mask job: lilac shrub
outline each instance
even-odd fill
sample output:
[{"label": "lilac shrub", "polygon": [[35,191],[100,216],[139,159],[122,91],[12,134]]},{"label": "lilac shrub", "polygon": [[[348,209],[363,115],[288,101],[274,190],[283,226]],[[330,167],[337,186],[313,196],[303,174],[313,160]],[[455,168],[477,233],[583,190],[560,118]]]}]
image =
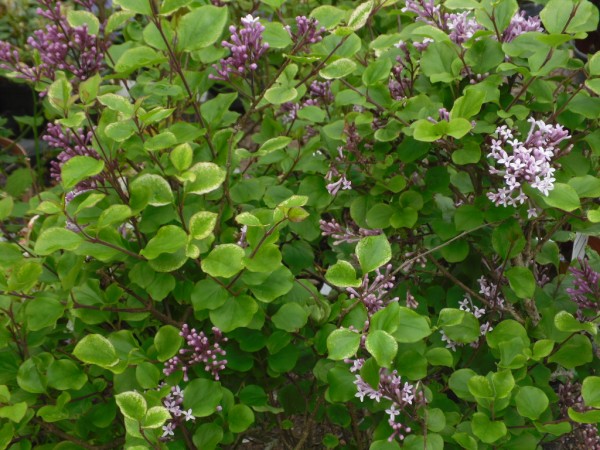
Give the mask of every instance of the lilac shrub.
[{"label": "lilac shrub", "polygon": [[285,0],[244,1],[38,0],[38,20],[25,23],[20,40],[11,35],[0,43],[0,76],[31,85],[36,103],[33,117],[14,117],[33,142],[0,140],[4,152],[0,188],[0,448],[173,449],[289,449],[392,450],[597,448],[600,416],[599,316],[600,150],[600,55],[582,56],[586,37],[597,31],[599,13],[591,0],[541,0],[523,12],[516,0],[433,0],[304,2]]}]

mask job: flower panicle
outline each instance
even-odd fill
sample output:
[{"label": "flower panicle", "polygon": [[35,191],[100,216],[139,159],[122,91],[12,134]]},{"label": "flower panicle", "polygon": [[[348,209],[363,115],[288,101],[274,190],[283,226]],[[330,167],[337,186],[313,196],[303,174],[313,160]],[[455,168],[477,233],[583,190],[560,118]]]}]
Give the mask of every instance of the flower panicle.
[{"label": "flower panicle", "polygon": [[245,76],[257,70],[260,57],[269,49],[269,44],[263,41],[263,33],[265,28],[260,22],[258,17],[254,17],[250,14],[241,19],[242,25],[239,29],[233,25],[229,29],[231,34],[230,41],[223,41],[221,45],[230,50],[231,54],[228,58],[221,59],[218,65],[213,65],[218,74],[211,74],[209,78],[222,81],[231,81],[232,77],[237,76]]},{"label": "flower panicle", "polygon": [[226,351],[221,347],[221,343],[227,342],[227,338],[223,336],[221,330],[216,327],[212,328],[214,339],[212,343],[203,331],[197,332],[195,328],[190,329],[188,325],[184,324],[181,329],[180,334],[185,340],[186,347],[179,350],[179,354],[171,358],[164,363],[163,373],[168,376],[180,369],[183,373],[184,381],[189,381],[189,368],[197,364],[204,364],[204,370],[212,375],[215,380],[219,380],[219,373],[226,368],[227,360],[225,359]]}]

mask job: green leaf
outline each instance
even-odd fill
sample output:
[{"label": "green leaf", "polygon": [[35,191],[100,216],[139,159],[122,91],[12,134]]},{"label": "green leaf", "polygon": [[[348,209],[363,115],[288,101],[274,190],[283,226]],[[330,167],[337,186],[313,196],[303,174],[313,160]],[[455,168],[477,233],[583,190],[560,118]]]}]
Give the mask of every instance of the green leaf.
[{"label": "green leaf", "polygon": [[210,319],[213,324],[224,332],[229,332],[238,328],[247,326],[252,320],[255,314],[258,310],[258,305],[254,299],[247,295],[242,295],[235,297],[231,297],[221,306],[209,312]]},{"label": "green leaf", "polygon": [[87,32],[92,35],[98,35],[100,24],[98,19],[95,15],[88,11],[76,10],[69,10],[67,13],[67,20],[70,26],[75,27],[87,26]]},{"label": "green leaf", "polygon": [[452,152],[451,156],[454,163],[459,165],[474,164],[478,163],[481,158],[481,150],[479,144],[472,142],[465,142],[462,147]]},{"label": "green leaf", "polygon": [[438,326],[442,328],[445,334],[453,341],[463,343],[469,343],[478,339],[480,335],[480,327],[479,322],[475,316],[469,312],[451,308],[445,308],[440,311],[438,322]]},{"label": "green leaf", "polygon": [[487,415],[480,412],[475,412],[472,417],[471,426],[473,433],[477,437],[483,442],[489,444],[495,442],[507,434],[507,429],[505,424],[500,421],[491,421]]},{"label": "green leaf", "polygon": [[171,419],[171,414],[165,407],[161,406],[155,406],[150,408],[149,408],[142,422],[142,427],[151,429],[160,428],[167,421]]},{"label": "green leaf", "polygon": [[[546,31],[550,33],[573,33],[593,31],[597,29],[598,23],[598,9],[589,0],[583,0],[578,2],[559,0],[550,0],[541,12],[540,17]],[[578,8],[573,15],[574,8]]]},{"label": "green leaf", "polygon": [[197,427],[193,437],[193,442],[198,449],[214,450],[223,438],[223,427],[216,423],[213,422],[209,423],[204,423]]},{"label": "green leaf", "polygon": [[64,78],[59,78],[51,84],[48,89],[47,94],[48,100],[52,106],[62,113],[66,113],[66,111],[71,103],[72,87],[68,80]]},{"label": "green leaf", "polygon": [[186,245],[188,237],[184,230],[178,226],[174,225],[168,225],[160,228],[156,234],[148,243],[144,249],[139,253],[143,256],[150,260],[158,258],[162,253],[175,253]]},{"label": "green leaf", "polygon": [[392,362],[395,357],[398,350],[398,344],[394,337],[382,330],[369,331],[366,341],[366,349],[373,355],[379,366],[388,368],[391,367]]},{"label": "green leaf", "polygon": [[462,368],[464,369],[459,369],[453,372],[448,380],[448,384],[450,388],[459,398],[468,401],[473,401],[475,400],[468,387],[468,383],[471,378],[478,375],[472,370],[467,368]]},{"label": "green leaf", "polygon": [[356,247],[356,253],[363,273],[368,273],[382,266],[390,261],[392,255],[391,252],[391,247],[385,235],[378,235],[376,236],[369,236],[360,240]]},{"label": "green leaf", "polygon": [[406,307],[400,307],[398,311],[398,316],[397,320],[398,328],[393,333],[394,338],[401,343],[411,343],[418,342],[432,333],[429,322],[426,317],[420,315],[411,309]]},{"label": "green leaf", "polygon": [[569,417],[574,421],[579,423],[583,423],[596,424],[600,422],[600,410],[596,409],[591,410],[583,412],[576,411],[571,407],[569,407],[568,412]]},{"label": "green leaf", "polygon": [[152,11],[149,2],[145,0],[113,0],[113,4],[120,6],[124,10],[129,11],[140,14],[147,15],[151,15]]},{"label": "green leaf", "polygon": [[204,5],[191,11],[180,18],[177,26],[178,38],[177,49],[181,51],[192,52],[209,46],[215,43],[221,36],[226,25],[228,17],[228,8],[222,8],[211,5]]},{"label": "green leaf", "polygon": [[166,61],[166,57],[148,46],[137,46],[127,50],[120,56],[113,69],[118,73],[128,73],[141,68],[149,68],[162,62]]},{"label": "green leaf", "polygon": [[467,51],[465,55],[465,60],[470,67],[478,74],[483,74],[489,72],[498,67],[498,65],[504,62],[505,54],[500,43],[496,40],[489,37],[484,37],[474,42],[472,46]]},{"label": "green leaf", "polygon": [[47,376],[48,386],[60,390],[73,390],[77,391],[83,387],[87,381],[87,376],[74,361],[67,359],[60,359],[52,362],[48,369]]},{"label": "green leaf", "polygon": [[559,350],[548,359],[549,362],[555,362],[568,369],[574,368],[590,362],[593,360],[592,347],[589,339],[585,336],[580,334],[576,334],[562,345]]},{"label": "green leaf", "polygon": [[596,198],[600,197],[600,179],[596,177],[589,175],[584,176],[571,178],[568,182],[569,185],[574,188],[580,198]]},{"label": "green leaf", "polygon": [[478,208],[472,205],[461,205],[456,211],[454,217],[455,226],[457,231],[467,231],[476,228],[482,224],[484,220],[484,216],[482,211]]},{"label": "green leaf", "polygon": [[324,27],[328,30],[332,29],[337,25],[344,19],[345,15],[345,10],[329,5],[321,5],[312,10],[309,17],[319,20],[319,25]]},{"label": "green leaf", "polygon": [[370,15],[374,5],[373,0],[370,0],[357,6],[352,13],[348,21],[348,27],[354,31],[355,31],[365,26]]},{"label": "green leaf", "polygon": [[379,81],[385,80],[389,77],[392,66],[391,60],[387,58],[381,58],[371,63],[370,63],[363,73],[362,77],[363,83],[367,86],[372,86],[376,85]]},{"label": "green leaf", "polygon": [[185,185],[186,192],[193,194],[200,195],[211,192],[219,188],[225,179],[226,173],[224,169],[213,163],[207,162],[201,162],[196,164],[186,173],[193,177],[193,179],[184,183]]},{"label": "green leaf", "polygon": [[359,333],[346,329],[336,329],[328,336],[327,340],[328,358],[334,360],[342,360],[355,355],[358,350],[361,338]]},{"label": "green leaf", "polygon": [[154,338],[154,344],[157,351],[157,357],[159,361],[163,362],[176,355],[183,342],[183,339],[178,329],[171,325],[164,325],[159,329]]},{"label": "green leaf", "polygon": [[581,322],[574,317],[569,313],[565,311],[561,311],[556,314],[554,319],[554,323],[557,329],[561,331],[568,332],[586,331],[592,335],[596,335],[598,330],[596,324],[592,322]]},{"label": "green leaf", "polygon": [[163,0],[160,11],[161,15],[169,15],[178,10],[189,5],[193,0]]},{"label": "green leaf", "polygon": [[128,139],[135,134],[138,130],[133,120],[126,120],[108,124],[105,129],[105,133],[107,137],[117,142],[122,142]]},{"label": "green leaf", "polygon": [[114,224],[118,224],[122,223],[134,214],[128,206],[124,205],[112,205],[103,211],[98,219],[97,226],[99,228],[103,228]]},{"label": "green leaf", "polygon": [[243,404],[237,404],[232,407],[229,411],[227,417],[230,430],[234,433],[240,433],[246,430],[251,426],[255,419],[253,411],[247,406]]},{"label": "green leaf", "polygon": [[244,250],[236,244],[222,244],[216,246],[209,254],[207,257],[202,260],[201,265],[203,271],[211,276],[228,278],[233,276],[241,270],[243,269]]},{"label": "green leaf", "polygon": [[20,365],[17,372],[17,383],[20,388],[27,392],[34,393],[44,393],[46,390],[46,378],[41,372],[33,358],[29,358]]},{"label": "green leaf", "polygon": [[4,220],[9,217],[12,211],[14,206],[14,202],[12,196],[8,196],[0,200],[0,220]]},{"label": "green leaf", "polygon": [[277,22],[266,22],[262,24],[265,28],[263,35],[263,40],[269,44],[269,48],[280,49],[287,47],[292,44],[292,40],[288,32],[281,23]]},{"label": "green leaf", "polygon": [[140,421],[143,419],[147,411],[147,404],[145,398],[140,393],[133,391],[118,393],[115,397],[116,402],[123,415],[127,418]]},{"label": "green leaf", "polygon": [[55,327],[56,323],[63,315],[65,307],[59,300],[50,294],[39,293],[36,298],[29,301],[25,308],[25,315],[27,319],[27,329],[34,331],[42,330],[47,327]]},{"label": "green leaf", "polygon": [[97,98],[100,103],[110,109],[121,113],[123,118],[126,119],[130,118],[134,113],[135,109],[134,105],[130,103],[129,99],[122,96],[111,93],[106,94],[102,95]]},{"label": "green leaf", "polygon": [[447,83],[457,79],[458,75],[453,68],[454,62],[457,58],[454,44],[447,42],[433,42],[428,47],[423,54],[421,60],[421,68],[424,74],[429,77],[432,83],[442,82]]},{"label": "green leaf", "polygon": [[190,219],[189,228],[190,236],[197,240],[203,239],[209,236],[215,228],[218,215],[215,213],[207,211],[201,211],[193,215]]},{"label": "green leaf", "polygon": [[135,371],[136,379],[142,388],[147,389],[153,389],[157,387],[159,383],[161,377],[161,373],[157,367],[153,364],[149,362],[143,362],[138,365],[137,366]]},{"label": "green leaf", "polygon": [[531,271],[525,267],[513,267],[506,272],[510,286],[518,297],[524,299],[533,297],[536,285],[535,279]]},{"label": "green leaf", "polygon": [[104,170],[104,162],[89,156],[75,156],[67,161],[61,168],[61,180],[65,189],[70,189],[76,185],[81,181],[98,174]]},{"label": "green leaf", "polygon": [[146,205],[157,206],[161,206],[169,204],[173,202],[173,193],[169,184],[165,179],[158,175],[154,174],[143,174],[134,180],[129,187],[131,200],[130,201],[131,208],[135,210],[142,210]]},{"label": "green leaf", "polygon": [[276,328],[290,332],[295,332],[302,328],[307,323],[308,317],[308,312],[301,306],[297,303],[287,303],[282,306],[272,318],[272,321]]},{"label": "green leaf", "polygon": [[464,95],[456,100],[450,114],[451,119],[460,118],[469,119],[479,113],[483,104],[485,95],[482,91],[466,90]]},{"label": "green leaf", "polygon": [[339,287],[356,287],[360,286],[362,282],[357,277],[354,267],[347,261],[340,260],[332,266],[330,266],[325,275],[326,280],[333,285]]},{"label": "green leaf", "polygon": [[265,155],[279,149],[286,148],[292,141],[291,137],[285,136],[277,136],[279,137],[272,138],[263,143],[260,147],[257,153],[260,155]]},{"label": "green leaf", "polygon": [[298,93],[294,87],[290,86],[282,86],[278,85],[270,88],[266,91],[264,96],[266,100],[270,103],[274,105],[278,105],[289,102],[293,101],[297,97]]},{"label": "green leaf", "polygon": [[148,138],[144,143],[144,149],[151,152],[165,149],[173,147],[177,143],[177,139],[175,135],[169,131],[165,131]]},{"label": "green leaf", "polygon": [[43,231],[38,238],[34,247],[34,252],[39,255],[48,255],[56,251],[61,250],[74,251],[83,242],[83,238],[78,234],[64,228],[50,228]]},{"label": "green leaf", "polygon": [[191,408],[192,412],[195,417],[206,417],[211,415],[216,412],[217,408],[223,397],[223,392],[220,383],[201,378],[190,381],[184,391],[184,407],[187,409]]},{"label": "green leaf", "polygon": [[515,397],[516,406],[520,415],[530,419],[535,420],[543,413],[545,412],[549,404],[548,398],[544,392],[541,389],[531,386],[520,387]]},{"label": "green leaf", "polygon": [[94,364],[103,367],[111,367],[117,364],[119,360],[116,354],[116,350],[111,342],[103,336],[98,334],[92,334],[86,336],[78,342],[73,351],[73,355],[83,362],[89,364]]},{"label": "green leaf", "polygon": [[[13,422],[17,423],[21,421],[25,415],[27,410],[28,406],[26,402],[20,402],[15,404],[6,406],[0,407],[0,418],[5,418],[10,420]],[[2,447],[7,449],[7,446]]]},{"label": "green leaf", "polygon": [[596,376],[589,376],[584,379],[582,385],[581,392],[585,405],[590,407],[599,408],[600,406],[600,377]]},{"label": "green leaf", "polygon": [[345,58],[341,58],[329,64],[318,73],[323,78],[328,80],[333,79],[338,79],[343,78],[353,73],[356,69],[356,63],[349,59]]},{"label": "green leaf", "polygon": [[567,184],[561,183],[555,183],[554,188],[547,197],[544,197],[544,202],[550,206],[569,212],[573,211],[581,206],[578,194],[574,188]]}]

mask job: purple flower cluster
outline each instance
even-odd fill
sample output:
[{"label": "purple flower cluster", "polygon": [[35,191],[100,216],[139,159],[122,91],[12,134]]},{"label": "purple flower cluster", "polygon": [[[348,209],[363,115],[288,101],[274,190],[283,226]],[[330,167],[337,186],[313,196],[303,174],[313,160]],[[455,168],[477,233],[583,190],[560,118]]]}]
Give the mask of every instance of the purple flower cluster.
[{"label": "purple flower cluster", "polygon": [[450,31],[449,36],[451,40],[457,44],[462,44],[472,38],[475,33],[483,28],[469,13],[468,11],[456,14],[445,14],[446,27]]},{"label": "purple flower cluster", "polygon": [[[396,58],[397,64],[393,67],[390,75],[390,79],[388,83],[388,87],[391,97],[395,100],[402,100],[410,97],[412,92],[414,79],[413,78],[414,69],[410,53],[406,42],[400,41],[394,46],[402,51],[402,54]],[[417,49],[425,50],[429,43],[426,38],[420,45]],[[411,76],[406,76],[407,72]]]},{"label": "purple flower cluster", "polygon": [[346,289],[349,294],[351,299],[357,299],[361,301],[367,310],[369,317],[385,307],[389,303],[398,301],[400,297],[395,297],[390,299],[386,299],[389,292],[394,286],[395,276],[392,275],[393,269],[392,265],[388,263],[383,274],[380,269],[376,270],[375,278],[371,281],[368,274],[364,275],[361,285],[356,288],[350,287]]},{"label": "purple flower cluster", "polygon": [[[407,434],[412,431],[410,427],[398,421],[396,417],[401,416],[405,409],[411,406],[424,403],[424,397],[422,392],[417,390],[415,386],[407,382],[403,382],[396,370],[390,371],[386,369],[380,369],[380,379],[376,390],[364,380],[358,373],[354,382],[357,388],[357,393],[354,395],[363,402],[365,397],[374,400],[379,403],[383,399],[391,401],[391,406],[385,411],[388,416],[388,423],[392,429],[392,433],[388,439],[391,443],[396,437],[400,440],[403,440]],[[364,362],[362,358],[353,361],[352,372],[356,372],[360,370]]]},{"label": "purple flower cluster", "polygon": [[[46,132],[41,138],[51,147],[62,150],[57,157],[57,161],[52,161],[50,169],[51,176],[57,181],[61,181],[61,168],[67,161],[76,156],[89,156],[100,160],[100,156],[92,146],[93,132],[80,129],[74,131],[68,128],[64,129],[56,122],[47,124]],[[101,179],[96,177],[97,180]]]},{"label": "purple flower cluster", "polygon": [[573,287],[566,289],[567,294],[570,296],[571,300],[579,306],[578,314],[579,319],[583,318],[583,310],[588,309],[597,312],[600,298],[600,273],[596,272],[589,264],[588,260],[579,259],[581,269],[570,267],[569,270],[573,276]]},{"label": "purple flower cluster", "polygon": [[316,19],[303,16],[298,16],[295,18],[297,31],[294,33],[289,25],[286,28],[294,44],[295,51],[301,51],[308,52],[311,45],[321,41],[326,30],[324,27],[319,27],[319,23]]},{"label": "purple flower cluster", "polygon": [[309,98],[302,103],[287,102],[282,104],[280,108],[280,112],[283,113],[283,123],[291,123],[297,119],[299,110],[306,106],[314,106],[327,105],[333,102],[334,96],[331,87],[331,81],[327,81],[321,82],[316,80],[311,83],[308,92]]},{"label": "purple flower cluster", "polygon": [[510,42],[520,35],[527,32],[543,32],[544,29],[541,24],[541,20],[539,16],[535,16],[527,17],[525,11],[520,11],[513,16],[509,25],[503,33],[502,38],[502,42]]},{"label": "purple flower cluster", "polygon": [[259,22],[259,18],[256,18],[249,14],[241,20],[243,26],[238,30],[235,26],[231,26],[229,30],[231,34],[230,42],[223,41],[222,46],[227,48],[231,51],[231,55],[227,58],[220,61],[219,65],[212,65],[217,71],[217,75],[210,75],[210,78],[223,81],[231,81],[232,76],[242,76],[255,71],[258,67],[258,63],[261,56],[266,52],[269,47],[268,43],[264,43],[262,37],[265,27]]},{"label": "purple flower cluster", "polygon": [[[472,38],[477,31],[485,29],[475,20],[470,11],[465,11],[461,13],[442,13],[440,9],[440,5],[435,5],[434,0],[406,0],[406,6],[401,10],[404,12],[410,12],[417,15],[416,20],[424,22],[441,30],[448,33],[451,40],[460,45]],[[527,17],[525,11],[520,11],[513,16],[509,25],[501,37],[502,42],[510,42],[523,33],[535,31],[540,32],[544,31],[539,16]]]},{"label": "purple flower cluster", "polygon": [[334,218],[330,221],[320,220],[320,226],[323,236],[335,238],[333,245],[336,246],[342,243],[355,243],[364,237],[377,235],[381,234],[381,230],[369,230],[361,228],[356,229],[346,228],[342,227]]},{"label": "purple flower cluster", "polygon": [[[569,132],[560,125],[549,125],[542,121],[530,118],[531,128],[525,141],[520,141],[513,136],[513,132],[505,125],[497,128],[498,139],[492,139],[491,150],[487,157],[493,158],[502,169],[490,167],[490,173],[504,176],[505,185],[496,192],[490,192],[486,195],[498,206],[516,206],[525,202],[528,198],[522,189],[523,184],[528,184],[546,196],[554,187],[554,176],[555,169],[551,165],[552,160],[559,156],[559,144],[570,137]],[[508,144],[513,148],[510,155],[504,148]]]},{"label": "purple flower cluster", "polygon": [[226,368],[227,359],[223,359],[226,355],[226,351],[221,347],[221,343],[227,342],[227,338],[223,336],[221,331],[215,327],[212,328],[214,336],[214,342],[211,344],[207,336],[202,331],[198,333],[193,327],[190,331],[188,324],[183,324],[180,334],[185,340],[188,348],[183,348],[179,350],[179,354],[166,361],[164,365],[163,373],[168,376],[178,370],[182,370],[184,382],[189,380],[188,373],[190,367],[197,364],[203,364],[205,371],[211,373],[215,380],[219,380],[219,373]]},{"label": "purple flower cluster", "polygon": [[96,36],[89,33],[86,25],[74,27],[70,26],[62,12],[60,2],[53,0],[37,0],[46,9],[38,8],[37,13],[51,22],[43,29],[35,31],[33,36],[29,37],[27,42],[39,55],[40,63],[32,67],[21,61],[20,52],[5,42],[0,42],[0,68],[14,72],[16,77],[25,79],[31,82],[38,82],[44,80],[54,80],[56,71],[66,71],[74,75],[77,80],[82,81],[101,70],[103,63],[103,56],[106,49],[106,44]]},{"label": "purple flower cluster", "polygon": [[440,5],[435,5],[435,0],[405,0],[405,7],[400,11],[405,12],[410,12],[416,14],[417,16],[416,20],[421,21],[434,26],[438,26],[439,28],[443,28],[443,23]]},{"label": "purple flower cluster", "polygon": [[[592,450],[600,450],[600,435],[596,424],[573,423],[573,428],[572,432],[561,437],[561,448],[571,450],[577,450],[581,449]],[[594,408],[585,406],[581,392],[582,385],[578,382],[573,382],[569,377],[566,382],[559,385],[558,392],[559,402],[562,414],[568,418],[568,409],[571,408],[578,412],[585,412]]]},{"label": "purple flower cluster", "polygon": [[192,413],[192,409],[184,410],[181,408],[184,398],[184,394],[179,386],[172,387],[170,392],[163,400],[163,404],[171,415],[171,419],[162,427],[163,433],[161,437],[161,440],[165,441],[170,439],[174,435],[174,431],[181,423],[189,421],[195,421],[195,418]]}]

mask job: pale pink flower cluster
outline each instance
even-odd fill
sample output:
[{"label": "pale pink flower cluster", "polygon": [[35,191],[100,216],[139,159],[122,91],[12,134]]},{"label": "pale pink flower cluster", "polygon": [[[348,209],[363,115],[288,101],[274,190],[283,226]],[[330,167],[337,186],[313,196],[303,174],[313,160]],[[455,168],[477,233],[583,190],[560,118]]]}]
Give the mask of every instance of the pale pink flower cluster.
[{"label": "pale pink flower cluster", "polygon": [[[500,175],[504,178],[505,186],[500,188],[497,192],[490,192],[486,195],[498,206],[516,206],[524,203],[528,198],[522,189],[524,184],[528,184],[539,191],[546,197],[554,187],[554,173],[556,169],[550,164],[559,154],[560,150],[558,146],[561,142],[571,137],[566,129],[559,125],[548,125],[543,121],[530,118],[531,127],[527,138],[523,141],[516,139],[512,130],[505,125],[497,128],[496,133],[498,137],[493,139],[488,156],[494,160],[496,167],[490,167],[490,173]],[[513,148],[509,151],[505,150],[508,146]]]}]

